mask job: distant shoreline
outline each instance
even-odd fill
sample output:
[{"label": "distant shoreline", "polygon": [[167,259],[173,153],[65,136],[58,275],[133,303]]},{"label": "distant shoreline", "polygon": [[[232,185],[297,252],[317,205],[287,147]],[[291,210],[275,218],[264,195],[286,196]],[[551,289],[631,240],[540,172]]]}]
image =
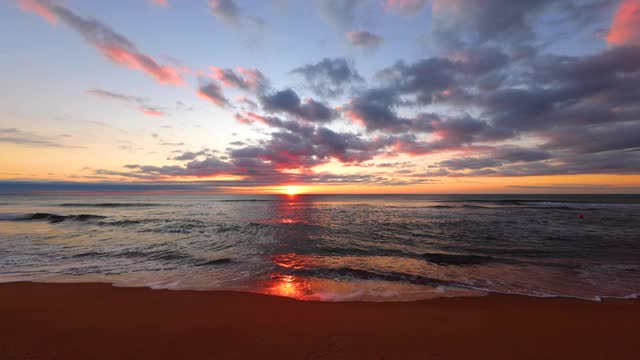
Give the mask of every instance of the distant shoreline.
[{"label": "distant shoreline", "polygon": [[586,359],[631,358],[637,354],[637,326],[640,322],[640,300],[605,300],[601,302],[564,298],[539,298],[511,295],[490,295],[482,297],[443,298],[414,302],[343,302],[339,303],[304,301],[258,294],[218,291],[175,291],[140,288],[119,288],[100,283],[64,284],[16,282],[0,284],[0,358],[71,359],[102,358],[106,359],[121,358],[363,358],[372,359],[441,358],[445,359],[482,358],[500,359],[527,358],[577,358]]}]

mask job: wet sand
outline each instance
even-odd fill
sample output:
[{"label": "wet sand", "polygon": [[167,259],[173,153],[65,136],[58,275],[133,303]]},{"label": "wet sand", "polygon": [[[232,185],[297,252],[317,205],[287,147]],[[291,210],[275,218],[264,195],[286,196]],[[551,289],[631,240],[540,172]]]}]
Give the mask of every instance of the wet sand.
[{"label": "wet sand", "polygon": [[356,302],[342,303],[308,302],[272,296],[244,293],[153,290],[141,288],[115,288],[106,284],[69,284],[9,283],[0,285],[0,359],[264,359],[599,359],[636,358],[640,352],[640,300],[608,300],[601,302],[559,298],[536,298],[500,295],[482,297],[441,299],[404,303],[372,303]]}]

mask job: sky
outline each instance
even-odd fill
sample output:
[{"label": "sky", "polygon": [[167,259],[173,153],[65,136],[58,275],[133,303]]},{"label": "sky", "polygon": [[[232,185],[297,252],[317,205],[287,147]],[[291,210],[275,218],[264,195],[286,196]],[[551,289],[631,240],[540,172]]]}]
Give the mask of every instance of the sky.
[{"label": "sky", "polygon": [[62,192],[247,193],[295,192],[312,193],[637,193],[640,189],[640,0],[263,0],[2,0],[0,8],[0,193]]}]

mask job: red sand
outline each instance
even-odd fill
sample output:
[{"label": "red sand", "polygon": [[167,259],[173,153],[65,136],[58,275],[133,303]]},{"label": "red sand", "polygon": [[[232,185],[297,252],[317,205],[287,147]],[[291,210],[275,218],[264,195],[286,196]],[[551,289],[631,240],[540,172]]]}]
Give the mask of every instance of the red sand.
[{"label": "red sand", "polygon": [[640,350],[640,300],[609,300],[601,303],[570,299],[548,299],[508,296],[442,299],[405,303],[339,303],[305,302],[292,299],[245,293],[150,290],[139,288],[114,288],[106,284],[56,284],[12,283],[0,285],[0,359],[195,359],[259,359],[266,358],[289,359],[471,359],[623,359],[638,358]]}]

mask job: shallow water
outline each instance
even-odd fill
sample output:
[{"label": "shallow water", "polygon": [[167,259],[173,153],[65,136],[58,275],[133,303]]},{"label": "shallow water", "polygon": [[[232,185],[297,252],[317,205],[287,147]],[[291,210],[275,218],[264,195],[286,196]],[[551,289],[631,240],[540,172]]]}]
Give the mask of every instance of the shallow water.
[{"label": "shallow water", "polygon": [[535,296],[567,296],[594,299],[601,297],[633,297],[640,292],[640,196],[582,195],[542,196],[450,195],[300,195],[293,197],[277,195],[155,195],[145,196],[0,196],[0,281],[109,282],[121,286],[145,286],[175,289],[223,289],[269,293],[305,299],[386,301],[391,300],[411,300],[435,297],[478,295],[490,292],[523,294]]}]

